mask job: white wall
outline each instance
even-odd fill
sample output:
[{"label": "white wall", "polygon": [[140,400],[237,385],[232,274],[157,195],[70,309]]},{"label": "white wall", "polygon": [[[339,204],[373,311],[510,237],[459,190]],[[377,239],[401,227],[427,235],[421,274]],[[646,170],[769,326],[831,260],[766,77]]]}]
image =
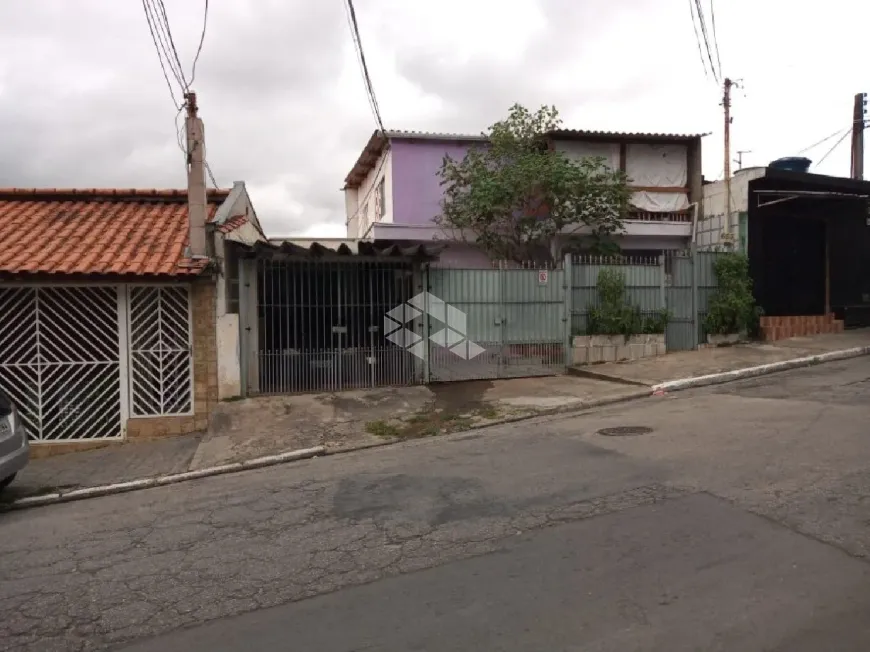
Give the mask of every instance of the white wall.
[{"label": "white wall", "polygon": [[620,145],[617,143],[587,142],[577,141],[554,141],[554,148],[558,151],[563,152],[572,160],[577,161],[587,158],[600,157],[604,159],[604,165],[612,170],[619,170],[620,162]]},{"label": "white wall", "polygon": [[[217,279],[216,316],[217,360],[218,372],[218,396],[219,400],[235,397],[241,395],[241,375],[239,314],[227,312],[226,241],[232,241],[251,244],[264,239],[255,225],[247,222],[227,234],[214,230],[214,254],[222,271]],[[228,216],[246,215],[250,219],[256,219],[249,196],[244,192],[229,209]]]},{"label": "white wall", "polygon": [[[702,214],[699,219],[697,227],[696,243],[699,248],[706,249],[722,244],[722,235],[725,231],[726,223],[726,189],[724,179],[703,186],[703,193]],[[731,191],[730,232],[737,238],[739,227],[739,214],[748,212],[749,202],[749,182],[766,174],[766,168],[747,168],[736,173],[731,179]]]},{"label": "white wall", "polygon": [[[364,237],[373,223],[380,222],[393,223],[393,213],[392,154],[391,149],[387,148],[375,163],[373,168],[368,174],[358,188],[345,190],[347,237],[352,239]],[[375,213],[377,186],[381,180],[385,180],[384,196],[385,214],[381,217]]]}]

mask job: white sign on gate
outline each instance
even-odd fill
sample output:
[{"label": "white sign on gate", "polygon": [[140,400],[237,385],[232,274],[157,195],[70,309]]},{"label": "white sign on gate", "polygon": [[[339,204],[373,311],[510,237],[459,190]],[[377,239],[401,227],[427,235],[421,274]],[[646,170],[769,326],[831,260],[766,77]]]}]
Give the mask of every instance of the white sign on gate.
[{"label": "white sign on gate", "polygon": [[539,270],[538,275],[538,283],[541,285],[547,285],[549,278],[549,274],[548,270]]}]

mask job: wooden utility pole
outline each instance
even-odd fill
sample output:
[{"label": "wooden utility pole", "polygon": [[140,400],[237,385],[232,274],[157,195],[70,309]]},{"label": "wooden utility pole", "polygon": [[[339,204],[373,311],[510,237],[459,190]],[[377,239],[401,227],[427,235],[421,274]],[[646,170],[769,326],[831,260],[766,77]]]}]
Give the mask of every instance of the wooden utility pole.
[{"label": "wooden utility pole", "polygon": [[191,257],[207,257],[206,242],[206,225],[207,203],[204,162],[205,158],[204,132],[203,123],[199,118],[196,96],[195,92],[187,92],[185,96],[187,113],[185,125],[186,129],[188,186],[187,184],[188,200],[189,248]]},{"label": "wooden utility pole", "polygon": [[851,178],[862,180],[863,176],[864,146],[864,131],[867,95],[866,93],[859,93],[855,95],[853,109],[852,134],[851,159]]},{"label": "wooden utility pole", "polygon": [[727,238],[731,233],[731,170],[730,147],[730,135],[731,117],[730,113],[731,101],[731,90],[733,83],[730,78],[725,78],[724,83],[723,103],[724,111],[724,174],[726,194],[725,225],[724,234]]}]

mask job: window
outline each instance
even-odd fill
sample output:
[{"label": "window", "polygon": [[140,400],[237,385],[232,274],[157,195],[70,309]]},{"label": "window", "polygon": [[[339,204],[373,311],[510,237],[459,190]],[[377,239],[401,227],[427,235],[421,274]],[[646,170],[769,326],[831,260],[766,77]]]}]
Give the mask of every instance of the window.
[{"label": "window", "polygon": [[232,314],[238,314],[239,310],[239,295],[240,291],[239,282],[239,261],[238,252],[235,246],[229,241],[225,241],[225,260],[224,258],[226,312]]},{"label": "window", "polygon": [[379,221],[385,216],[386,212],[385,183],[385,178],[382,177],[378,185],[376,193],[376,203],[377,207],[376,216]]}]

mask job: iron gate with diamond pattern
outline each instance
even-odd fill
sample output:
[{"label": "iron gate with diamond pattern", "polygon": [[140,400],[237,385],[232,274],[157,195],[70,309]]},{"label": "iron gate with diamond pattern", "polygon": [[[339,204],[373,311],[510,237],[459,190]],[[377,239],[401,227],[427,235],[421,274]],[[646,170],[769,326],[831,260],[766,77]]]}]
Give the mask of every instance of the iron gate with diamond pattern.
[{"label": "iron gate with diamond pattern", "polygon": [[37,441],[110,439],[121,437],[123,432],[121,343],[119,336],[119,289],[115,286],[0,287],[0,385],[16,404],[32,438]]},{"label": "iron gate with diamond pattern", "polygon": [[116,439],[124,437],[128,417],[192,414],[191,324],[188,286],[134,286],[108,285],[0,286],[0,386],[15,402],[34,442]]}]

